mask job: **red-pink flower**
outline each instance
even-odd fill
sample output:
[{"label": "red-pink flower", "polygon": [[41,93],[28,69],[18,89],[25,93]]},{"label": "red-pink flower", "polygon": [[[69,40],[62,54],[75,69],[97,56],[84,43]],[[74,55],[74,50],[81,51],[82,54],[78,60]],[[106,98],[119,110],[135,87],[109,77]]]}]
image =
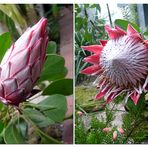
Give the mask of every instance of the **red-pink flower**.
[{"label": "red-pink flower", "polygon": [[107,102],[111,101],[119,95],[122,94],[126,94],[126,100],[129,96],[130,97],[136,105],[139,99],[142,92],[147,92],[148,88],[148,42],[142,38],[140,34],[130,25],[128,25],[127,32],[123,31],[123,30],[116,26],[115,28],[111,28],[107,25],[106,24],[105,29],[108,34],[110,38],[110,40],[109,41],[105,40],[100,40],[100,45],[82,46],[82,48],[93,53],[95,53],[94,54],[85,58],[84,61],[87,62],[91,63],[92,65],[81,71],[81,73],[90,75],[96,75],[98,76],[96,81],[99,92],[96,96],[96,99],[101,99],[103,96]]},{"label": "red-pink flower", "polygon": [[48,41],[47,33],[46,29],[47,19],[43,18],[38,22],[38,23],[31,28],[28,28],[24,34],[14,43],[6,53],[0,65],[0,100],[5,103],[8,104],[17,105],[24,100],[29,97],[30,93],[34,86],[39,76],[44,64],[46,55],[46,48]]}]

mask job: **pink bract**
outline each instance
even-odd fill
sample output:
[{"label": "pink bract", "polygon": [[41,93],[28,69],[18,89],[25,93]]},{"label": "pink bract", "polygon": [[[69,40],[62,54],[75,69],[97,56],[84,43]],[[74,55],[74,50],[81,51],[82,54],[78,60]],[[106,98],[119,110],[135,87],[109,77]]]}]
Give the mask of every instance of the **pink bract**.
[{"label": "pink bract", "polygon": [[133,101],[136,106],[140,97],[143,92],[147,92],[148,88],[148,42],[142,38],[142,36],[129,24],[127,28],[127,32],[116,26],[115,28],[111,28],[106,24],[105,29],[109,36],[110,40],[100,40],[100,45],[81,46],[82,48],[93,53],[95,53],[85,58],[84,61],[93,64],[80,72],[89,75],[97,75],[97,79],[96,81],[99,92],[96,96],[96,99],[100,99],[103,97],[107,102],[111,102],[115,98],[121,94],[126,94],[125,99],[130,97]]},{"label": "pink bract", "polygon": [[29,97],[32,90],[37,80],[38,79],[44,64],[46,55],[46,47],[48,42],[48,38],[46,29],[47,19],[43,18],[40,21],[31,28],[28,28],[20,38],[10,47],[4,56],[4,57],[0,65],[0,100],[6,104],[19,105],[19,103],[23,101]]}]

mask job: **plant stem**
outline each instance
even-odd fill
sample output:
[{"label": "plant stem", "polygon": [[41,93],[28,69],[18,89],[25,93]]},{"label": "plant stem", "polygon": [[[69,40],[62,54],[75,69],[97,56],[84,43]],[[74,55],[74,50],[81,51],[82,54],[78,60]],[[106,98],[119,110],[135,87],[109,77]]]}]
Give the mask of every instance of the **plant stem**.
[{"label": "plant stem", "polygon": [[84,112],[85,115],[89,115],[87,113],[80,105],[76,104],[77,109],[78,108],[83,112]]},{"label": "plant stem", "polygon": [[94,23],[91,19],[90,22],[94,28],[95,29],[99,32],[100,32],[100,31],[97,26],[96,27]]},{"label": "plant stem", "polygon": [[110,26],[113,27],[112,18],[111,20],[111,15],[109,7],[108,3],[107,5],[106,3],[107,7],[108,15],[110,23]]},{"label": "plant stem", "polygon": [[121,110],[111,110],[114,111],[126,112],[127,111]]},{"label": "plant stem", "polygon": [[[116,104],[115,102],[114,104],[110,111],[110,115],[109,115],[110,117],[111,113],[113,110]],[[106,122],[106,126],[107,126],[109,122],[109,118]]]}]

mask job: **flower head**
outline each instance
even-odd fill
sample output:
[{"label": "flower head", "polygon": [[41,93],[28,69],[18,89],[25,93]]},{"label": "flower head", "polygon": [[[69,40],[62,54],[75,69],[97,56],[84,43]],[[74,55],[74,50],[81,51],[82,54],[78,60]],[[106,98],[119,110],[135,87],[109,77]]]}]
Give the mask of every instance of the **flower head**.
[{"label": "flower head", "polygon": [[101,99],[103,96],[107,102],[111,101],[119,95],[123,93],[126,94],[126,100],[129,96],[130,97],[136,105],[143,91],[147,93],[148,87],[148,42],[144,40],[138,32],[129,24],[126,32],[116,26],[115,28],[111,28],[107,25],[106,24],[105,29],[108,34],[110,39],[109,41],[105,40],[100,40],[100,45],[82,46],[82,48],[93,53],[95,53],[94,54],[85,58],[84,61],[93,64],[93,65],[81,71],[81,73],[85,74],[89,74],[96,75],[98,76],[96,81],[99,92],[96,96],[96,99]]},{"label": "flower head", "polygon": [[31,28],[28,28],[24,34],[14,43],[6,53],[0,65],[0,100],[5,103],[8,104],[17,105],[21,102],[23,101],[30,96],[30,92],[31,92],[39,76],[44,64],[46,55],[46,48],[48,41],[47,33],[46,29],[47,19],[43,18],[38,22],[38,23]]}]

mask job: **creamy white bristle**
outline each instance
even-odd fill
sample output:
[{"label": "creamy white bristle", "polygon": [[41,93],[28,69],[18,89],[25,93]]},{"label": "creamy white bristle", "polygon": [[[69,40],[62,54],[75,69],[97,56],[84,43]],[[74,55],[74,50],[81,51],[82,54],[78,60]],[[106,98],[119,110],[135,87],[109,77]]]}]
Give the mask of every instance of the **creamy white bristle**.
[{"label": "creamy white bristle", "polygon": [[109,40],[108,42],[102,51],[100,58],[100,64],[102,67],[104,71],[104,73],[103,73],[111,82],[116,84],[118,86],[123,86],[126,88],[130,87],[128,86],[130,85],[134,87],[136,87],[138,86],[137,91],[141,93],[142,89],[141,84],[140,86],[138,85],[141,79],[146,79],[146,77],[148,73],[148,50],[147,50],[145,45],[140,41],[139,41],[135,38],[130,38],[127,36],[123,36],[115,40]]}]

